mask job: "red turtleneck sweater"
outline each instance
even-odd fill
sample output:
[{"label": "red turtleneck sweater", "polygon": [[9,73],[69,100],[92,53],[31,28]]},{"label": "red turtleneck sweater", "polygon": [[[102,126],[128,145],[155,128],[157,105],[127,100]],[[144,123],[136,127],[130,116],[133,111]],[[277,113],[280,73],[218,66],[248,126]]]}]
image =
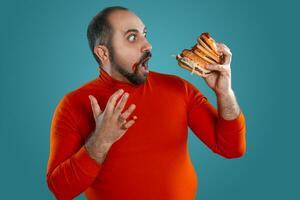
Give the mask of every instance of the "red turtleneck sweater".
[{"label": "red turtleneck sweater", "polygon": [[[133,200],[137,199],[150,200],[191,200],[195,198],[197,186],[197,177],[188,153],[187,140],[189,127],[199,139],[214,152],[228,158],[240,157],[244,154],[246,146],[245,139],[245,119],[243,113],[233,120],[226,120],[220,117],[217,111],[207,99],[193,85],[179,77],[150,71],[147,81],[143,85],[135,86],[112,79],[104,70],[100,69],[100,76],[64,96],[57,107],[54,114],[51,128],[50,151],[47,173],[47,182],[50,189],[59,200],[71,199],[84,192],[88,200]],[[138,116],[136,123],[130,128],[121,139],[114,143],[108,153],[104,162],[100,166],[89,156],[84,146],[85,141],[94,128],[95,124],[88,95],[95,95],[102,110],[105,108],[108,98],[120,87],[130,94],[126,107],[133,103],[137,105],[136,110],[131,114]]]}]

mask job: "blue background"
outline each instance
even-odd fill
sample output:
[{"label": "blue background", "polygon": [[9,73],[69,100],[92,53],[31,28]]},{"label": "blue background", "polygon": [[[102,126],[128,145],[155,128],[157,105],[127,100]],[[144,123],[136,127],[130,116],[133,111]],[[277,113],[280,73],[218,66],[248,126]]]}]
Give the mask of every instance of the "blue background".
[{"label": "blue background", "polygon": [[[203,32],[210,32],[215,39],[228,45],[233,53],[232,68],[232,82],[234,91],[247,120],[247,152],[244,157],[232,160],[225,159],[213,153],[190,132],[189,139],[189,147],[192,160],[198,175],[198,186],[197,199],[213,200],[218,199],[234,200],[271,199],[299,199],[299,147],[300,133],[297,127],[299,120],[299,21],[299,3],[290,0],[280,1],[264,1],[254,0],[246,2],[236,1],[117,1],[20,1],[1,1],[0,6],[1,38],[0,70],[1,78],[1,140],[0,191],[1,199],[54,199],[46,184],[46,171],[49,149],[49,132],[52,115],[57,103],[63,95],[97,76],[98,69],[88,47],[86,36],[86,29],[90,20],[98,11],[107,6],[121,5],[129,8],[139,16],[148,28],[148,37],[153,47],[153,57],[150,64],[152,70],[181,76],[195,84],[216,106],[216,97],[201,78],[194,76],[177,66],[175,59],[169,55],[179,53],[184,48],[190,48],[196,41],[197,36]],[[77,199],[85,199],[81,196]]]}]

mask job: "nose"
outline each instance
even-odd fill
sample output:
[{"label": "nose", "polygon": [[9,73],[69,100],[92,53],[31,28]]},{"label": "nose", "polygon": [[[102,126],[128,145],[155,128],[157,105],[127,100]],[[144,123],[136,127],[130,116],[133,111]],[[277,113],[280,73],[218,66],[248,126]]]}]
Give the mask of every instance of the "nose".
[{"label": "nose", "polygon": [[141,52],[151,51],[152,47],[152,46],[146,38],[144,38],[144,42],[141,50],[143,51]]}]

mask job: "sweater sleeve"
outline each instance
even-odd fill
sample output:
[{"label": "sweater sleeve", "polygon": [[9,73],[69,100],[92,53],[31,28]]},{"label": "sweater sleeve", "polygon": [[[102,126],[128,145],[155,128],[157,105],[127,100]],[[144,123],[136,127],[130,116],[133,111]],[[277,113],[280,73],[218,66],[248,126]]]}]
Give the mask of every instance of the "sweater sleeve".
[{"label": "sweater sleeve", "polygon": [[73,116],[72,115],[72,108],[65,95],[55,110],[51,125],[50,142],[50,152],[47,171],[47,183],[49,188],[53,193],[57,199],[65,200],[72,199],[88,188],[92,183],[98,174],[101,167],[98,163],[89,156],[84,146],[84,142],[80,134]]},{"label": "sweater sleeve", "polygon": [[186,85],[187,98],[188,120],[188,124],[191,129],[198,138],[208,147],[214,152],[226,158],[237,158],[243,156],[246,150],[246,127],[244,114],[241,111],[238,117],[232,120],[227,120],[223,118],[208,100],[207,97],[203,96],[201,92],[191,84],[187,82]]}]

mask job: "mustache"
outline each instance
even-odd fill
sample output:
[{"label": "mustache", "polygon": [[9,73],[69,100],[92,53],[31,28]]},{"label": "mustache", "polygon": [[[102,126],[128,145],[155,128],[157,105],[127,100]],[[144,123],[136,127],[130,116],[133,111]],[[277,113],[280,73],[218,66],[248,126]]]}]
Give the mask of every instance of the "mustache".
[{"label": "mustache", "polygon": [[140,65],[144,60],[146,60],[147,58],[151,58],[152,57],[152,53],[149,51],[148,51],[144,53],[141,58],[139,62]]}]

